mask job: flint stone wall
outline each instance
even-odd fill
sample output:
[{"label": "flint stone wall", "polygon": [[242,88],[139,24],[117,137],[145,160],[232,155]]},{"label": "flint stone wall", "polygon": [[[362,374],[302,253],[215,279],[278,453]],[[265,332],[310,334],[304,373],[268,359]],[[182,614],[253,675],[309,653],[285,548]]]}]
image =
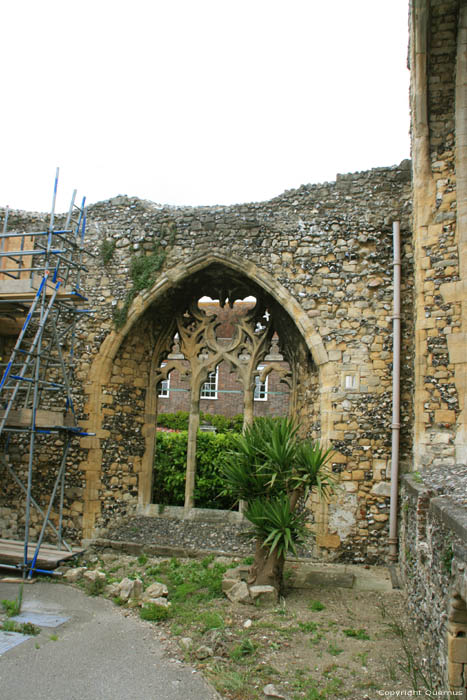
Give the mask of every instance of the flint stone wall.
[{"label": "flint stone wall", "polygon": [[[409,612],[420,636],[419,640],[426,658],[425,671],[432,674],[437,688],[445,689],[449,686],[448,667],[450,662],[448,652],[448,620],[453,599],[457,596],[467,602],[467,469],[465,465],[454,465],[442,471],[434,469],[404,477],[401,493],[400,547],[401,551],[400,568],[403,584],[407,592]],[[467,665],[467,656],[463,660]]]},{"label": "flint stone wall", "polygon": [[[90,402],[90,369],[106,338],[115,331],[113,315],[132,286],[129,271],[132,257],[152,250],[156,241],[167,254],[159,276],[214,254],[228,266],[230,259],[255,263],[259,274],[268,274],[297,303],[314,328],[325,351],[318,362],[304,368],[297,412],[311,435],[333,441],[336,450],[333,467],[343,485],[335,502],[314,521],[320,553],[350,561],[379,561],[385,556],[388,519],[391,426],[392,318],[392,221],[401,221],[403,319],[401,460],[407,468],[411,461],[413,350],[413,261],[411,241],[411,190],[410,161],[396,166],[336,177],[336,182],[302,186],[268,202],[222,207],[171,207],[122,196],[88,207],[87,249],[92,253],[84,283],[94,314],[81,322],[77,348],[76,393],[82,427],[89,428],[98,410],[102,419],[96,437],[81,439],[81,458],[75,453],[68,468],[72,482],[84,487],[82,519],[67,520],[72,537],[89,536],[112,521],[133,512],[141,501],[142,462],[145,449],[144,412],[153,339],[151,322],[157,315],[157,305],[137,319],[118,348],[98,404]],[[14,211],[15,228],[35,229],[46,217]],[[116,243],[112,259],[104,266],[100,251],[103,240]],[[19,520],[4,514],[2,524],[10,532],[20,524],[22,510],[18,504]],[[326,416],[317,409],[321,395],[327,394]],[[344,376],[355,376],[355,388],[345,389]],[[166,236],[167,225],[172,226],[173,238]]]}]

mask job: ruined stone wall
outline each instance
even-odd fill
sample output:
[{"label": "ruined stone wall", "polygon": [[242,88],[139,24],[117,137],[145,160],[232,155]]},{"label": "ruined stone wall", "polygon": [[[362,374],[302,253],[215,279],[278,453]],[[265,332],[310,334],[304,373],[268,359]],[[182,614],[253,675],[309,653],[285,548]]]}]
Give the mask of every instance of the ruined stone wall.
[{"label": "ruined stone wall", "polygon": [[[85,477],[82,527],[85,535],[146,503],[148,496],[146,453],[150,438],[153,407],[148,414],[149,371],[162,301],[156,303],[158,285],[170,290],[171,280],[180,279],[196,264],[201,281],[203,260],[216,256],[227,266],[235,264],[260,287],[265,279],[276,302],[289,309],[294,323],[310,329],[308,357],[299,367],[296,412],[304,422],[307,434],[334,442],[336,449],[333,467],[344,485],[333,505],[316,516],[315,530],[322,553],[354,560],[379,560],[384,556],[388,514],[390,447],[392,344],[392,221],[401,220],[403,251],[403,361],[402,462],[411,464],[412,301],[413,265],[410,224],[410,163],[340,177],[337,182],[302,186],[268,202],[225,207],[176,208],[160,206],[133,198],[119,197],[89,207],[87,245],[95,257],[89,259],[85,285],[94,314],[82,321],[77,350],[76,391],[83,408],[80,418],[83,428],[96,432],[96,436],[81,438],[82,458],[70,465],[71,473]],[[136,296],[129,310],[129,321],[122,331],[116,329],[113,316],[132,287],[130,271],[132,257],[153,251],[155,243],[167,254],[153,287]],[[104,240],[116,246],[111,259],[104,264],[100,251]],[[347,376],[354,377],[351,389],[346,386]],[[162,302],[170,306],[169,291]],[[28,214],[18,215],[27,224]]]},{"label": "ruined stone wall", "polygon": [[460,175],[465,167],[465,154],[459,146],[460,131],[456,135],[456,121],[462,122],[464,132],[467,113],[462,108],[462,94],[465,90],[466,71],[459,63],[458,43],[461,39],[459,3],[455,0],[414,0],[412,11],[411,54],[412,86],[412,128],[414,179],[414,234],[416,263],[416,414],[415,449],[417,468],[432,465],[444,466],[467,460],[466,420],[465,413],[467,345],[466,324],[467,222],[458,216],[459,209],[467,194]]},{"label": "ruined stone wall", "polygon": [[466,474],[462,468],[448,467],[442,475],[435,468],[422,473],[404,477],[401,497],[401,572],[402,582],[408,593],[408,604],[411,617],[417,628],[426,661],[424,671],[428,678],[432,675],[435,687],[445,689],[449,685],[457,688],[456,679],[463,671],[459,668],[464,664],[467,671],[467,648],[464,636],[459,635],[460,644],[466,646],[463,654],[451,653],[448,633],[453,612],[453,603],[457,598],[467,602],[467,513],[465,507]]},{"label": "ruined stone wall", "polygon": [[[411,76],[414,238],[415,270],[415,385],[414,478],[405,481],[402,497],[400,563],[411,611],[433,663],[439,685],[465,693],[467,670],[466,550],[467,530],[465,490],[467,470],[467,285],[467,4],[456,0],[413,0],[411,4]],[[449,476],[457,473],[461,485],[458,498],[453,502],[456,484]]]}]

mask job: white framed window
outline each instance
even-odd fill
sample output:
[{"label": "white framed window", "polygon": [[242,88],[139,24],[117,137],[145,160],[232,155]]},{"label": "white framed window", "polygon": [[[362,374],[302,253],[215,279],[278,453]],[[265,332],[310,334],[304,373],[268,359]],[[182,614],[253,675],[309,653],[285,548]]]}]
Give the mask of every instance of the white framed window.
[{"label": "white framed window", "polygon": [[360,379],[358,370],[347,370],[343,372],[342,379],[342,390],[349,392],[359,392],[359,383]]},{"label": "white framed window", "polygon": [[209,373],[207,381],[203,385],[201,389],[200,396],[201,399],[218,399],[218,367],[216,367],[216,370]]},{"label": "white framed window", "polygon": [[[267,401],[268,387],[268,382],[269,376],[266,377],[264,382],[260,382],[260,378],[257,374],[255,377],[254,400],[257,401]],[[260,365],[257,369],[261,372],[264,368],[264,365]]]},{"label": "white framed window", "polygon": [[[166,379],[161,381],[159,385],[159,390],[158,397],[163,398],[169,398],[170,392],[170,374]],[[166,366],[164,362],[161,366],[162,367]]]}]

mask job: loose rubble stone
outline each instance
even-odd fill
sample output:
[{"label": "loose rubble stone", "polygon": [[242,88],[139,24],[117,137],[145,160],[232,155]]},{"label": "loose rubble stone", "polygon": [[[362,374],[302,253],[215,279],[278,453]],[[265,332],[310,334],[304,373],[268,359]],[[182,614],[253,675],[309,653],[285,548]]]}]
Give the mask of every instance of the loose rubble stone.
[{"label": "loose rubble stone", "polygon": [[266,585],[254,585],[249,587],[249,592],[252,599],[255,600],[260,599],[261,602],[266,604],[269,603],[273,604],[277,602],[278,598],[278,593],[276,589],[272,586]]},{"label": "loose rubble stone", "polygon": [[141,604],[146,603],[151,603],[158,606],[163,607],[168,607],[172,604],[164,597],[148,598],[144,597],[141,602]]},{"label": "loose rubble stone", "polygon": [[283,699],[286,697],[280,693],[273,684],[267,684],[263,689],[263,693],[268,697],[274,697]]},{"label": "loose rubble stone", "polygon": [[168,595],[168,590],[166,585],[162,583],[156,582],[148,587],[144,592],[143,598],[157,598],[165,596],[166,598]]},{"label": "loose rubble stone", "polygon": [[137,579],[133,580],[128,578],[124,578],[120,583],[118,588],[119,590],[119,596],[124,600],[135,599],[139,599],[143,591],[143,585],[141,580]]},{"label": "loose rubble stone", "polygon": [[105,588],[105,593],[110,597],[115,597],[119,596],[119,584],[117,583],[110,583],[112,584],[108,584]]},{"label": "loose rubble stone", "polygon": [[244,581],[239,581],[226,592],[227,596],[231,602],[240,603],[246,604],[251,602],[250,594],[248,585]]},{"label": "loose rubble stone", "polygon": [[86,570],[83,574],[83,579],[89,583],[93,583],[97,581],[102,582],[106,582],[106,575],[104,572],[96,570]]},{"label": "loose rubble stone", "polygon": [[75,567],[77,568],[70,569],[64,574],[64,578],[70,583],[74,583],[83,577],[83,573],[87,571],[87,567]]},{"label": "loose rubble stone", "polygon": [[212,648],[209,647],[205,645],[201,645],[203,646],[198,647],[196,651],[196,657],[200,660],[202,660],[213,656],[214,652],[213,652]]},{"label": "loose rubble stone", "polygon": [[188,637],[184,637],[179,640],[179,645],[183,650],[187,651],[192,647],[193,643],[193,642],[192,638]]}]

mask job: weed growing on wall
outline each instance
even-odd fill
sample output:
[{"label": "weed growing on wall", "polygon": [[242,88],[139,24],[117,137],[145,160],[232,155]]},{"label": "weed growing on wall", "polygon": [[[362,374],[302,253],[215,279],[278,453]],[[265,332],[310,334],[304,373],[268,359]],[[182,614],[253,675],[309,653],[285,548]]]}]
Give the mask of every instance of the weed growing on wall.
[{"label": "weed growing on wall", "polygon": [[116,246],[116,242],[114,240],[104,239],[100,245],[100,255],[104,266],[108,265],[112,259],[115,251]]},{"label": "weed growing on wall", "polygon": [[161,268],[166,258],[167,247],[173,244],[176,226],[174,222],[162,226],[160,234],[161,239],[165,239],[166,246],[165,248],[157,241],[151,250],[144,253],[132,257],[130,263],[130,276],[132,283],[132,287],[127,293],[122,307],[115,310],[113,316],[114,323],[117,329],[121,328],[125,324],[131,303],[140,292],[150,288],[156,281],[158,272]]}]

